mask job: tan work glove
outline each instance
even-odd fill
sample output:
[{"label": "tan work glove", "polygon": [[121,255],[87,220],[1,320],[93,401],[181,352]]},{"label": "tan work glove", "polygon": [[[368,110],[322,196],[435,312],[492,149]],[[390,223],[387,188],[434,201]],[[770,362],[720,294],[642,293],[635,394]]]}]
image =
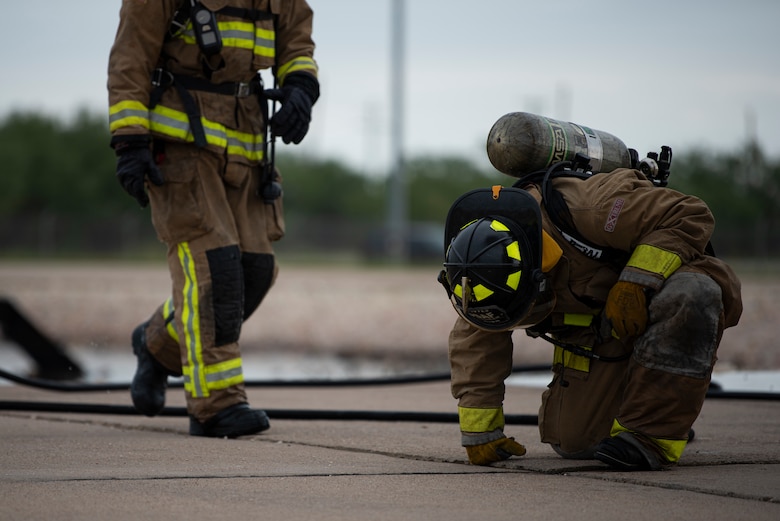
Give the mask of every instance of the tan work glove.
[{"label": "tan work glove", "polygon": [[614,332],[618,338],[634,337],[642,334],[646,330],[648,317],[645,289],[642,285],[626,281],[618,281],[609,292],[604,309],[605,316],[611,323]]},{"label": "tan work glove", "polygon": [[526,452],[525,447],[514,440],[514,438],[504,437],[481,445],[465,446],[470,464],[478,465],[489,465],[492,463],[502,461],[514,456],[523,456]]}]

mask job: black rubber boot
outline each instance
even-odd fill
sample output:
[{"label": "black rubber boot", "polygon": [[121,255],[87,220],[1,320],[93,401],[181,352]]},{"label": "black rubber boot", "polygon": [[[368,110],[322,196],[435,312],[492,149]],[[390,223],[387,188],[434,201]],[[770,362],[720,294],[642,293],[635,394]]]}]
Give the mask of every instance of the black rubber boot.
[{"label": "black rubber boot", "polygon": [[195,436],[236,438],[236,437],[258,433],[268,429],[270,425],[268,416],[264,411],[250,408],[248,404],[242,403],[226,408],[207,421],[202,424],[190,416],[190,435]]},{"label": "black rubber boot", "polygon": [[598,444],[594,453],[594,458],[618,470],[627,471],[635,471],[658,470],[662,469],[659,459],[640,443],[632,434],[626,432],[622,432],[615,437],[607,438]]},{"label": "black rubber boot", "polygon": [[141,413],[147,416],[156,416],[164,409],[168,375],[168,371],[158,362],[154,358],[148,350],[146,343],[146,329],[148,321],[136,327],[132,334],[132,347],[137,359],[137,368],[131,386],[131,398],[136,409]]}]

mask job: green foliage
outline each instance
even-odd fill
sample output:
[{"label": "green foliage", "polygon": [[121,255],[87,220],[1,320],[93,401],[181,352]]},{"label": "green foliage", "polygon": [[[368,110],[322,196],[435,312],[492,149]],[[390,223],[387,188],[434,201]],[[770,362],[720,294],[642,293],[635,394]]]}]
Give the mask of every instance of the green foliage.
[{"label": "green foliage", "polygon": [[[696,195],[705,201],[719,219],[727,221],[746,223],[767,217],[776,206],[775,200],[766,196],[774,190],[775,194],[780,181],[776,174],[772,175],[762,157],[757,161],[752,160],[756,150],[749,147],[739,155],[715,154],[700,150],[696,150],[673,161],[670,187],[685,193]],[[763,178],[758,187],[751,180],[759,176]]]},{"label": "green foliage", "polygon": [[[40,244],[47,243],[41,237],[57,236],[65,221],[71,224],[66,235],[73,237],[83,236],[82,223],[99,223],[103,230],[97,239],[79,239],[85,248],[115,248],[117,243],[141,245],[150,228],[148,211],[139,211],[135,202],[125,194],[115,179],[115,156],[110,148],[106,117],[84,111],[68,123],[35,113],[15,113],[0,121],[0,162],[3,174],[3,187],[0,193],[0,248],[8,248],[9,240],[23,234],[17,230],[20,225],[30,226],[27,235],[37,235]],[[718,222],[719,241],[726,243],[726,250],[743,256],[752,253],[764,255],[780,253],[780,161],[767,159],[755,144],[733,152],[714,153],[702,150],[675,154],[669,188],[699,196],[710,206]],[[308,158],[287,150],[278,152],[277,163],[284,180],[286,213],[289,222],[298,223],[313,233],[330,236],[333,226],[352,226],[351,230],[341,231],[344,241],[353,242],[355,235],[385,222],[390,179],[367,176],[337,161]],[[409,220],[417,222],[443,223],[452,201],[469,190],[494,184],[511,185],[513,180],[491,169],[487,171],[460,157],[416,157],[406,161],[404,171]],[[335,234],[322,241],[334,243]]]},{"label": "green foliage", "polygon": [[337,217],[347,219],[380,219],[383,213],[384,196],[377,181],[367,178],[332,160],[320,161],[303,158],[290,154],[278,154],[276,163],[283,179],[285,213],[309,218],[324,217]]},{"label": "green foliage", "polygon": [[463,158],[449,157],[440,158],[424,157],[411,160],[406,165],[405,171],[408,181],[409,213],[411,221],[420,221],[443,222],[452,203],[461,195],[470,190],[498,184],[509,185],[514,180],[497,172],[484,172]]},{"label": "green foliage", "polygon": [[109,136],[105,117],[82,112],[68,125],[37,114],[16,113],[7,118],[0,126],[0,162],[3,166],[4,189],[0,193],[0,215],[35,215],[44,211],[69,215],[104,215],[116,210],[124,201],[114,175],[115,163],[114,154],[108,146]]}]

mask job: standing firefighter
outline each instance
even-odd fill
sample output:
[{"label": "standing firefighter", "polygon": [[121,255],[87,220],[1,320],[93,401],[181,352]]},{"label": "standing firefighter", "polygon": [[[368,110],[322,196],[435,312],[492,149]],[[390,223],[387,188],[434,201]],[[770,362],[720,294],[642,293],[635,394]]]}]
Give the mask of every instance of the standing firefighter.
[{"label": "standing firefighter", "polygon": [[[635,168],[618,168],[608,173],[593,174],[584,156],[524,176],[512,171],[520,178],[514,187],[476,190],[461,197],[451,208],[446,227],[448,247],[441,279],[459,316],[449,338],[453,396],[458,399],[462,443],[472,464],[485,465],[525,453],[525,447],[504,435],[504,380],[512,372],[512,330],[522,328],[532,337],[542,337],[554,343],[553,378],[543,395],[539,418],[540,438],[564,458],[596,459],[622,470],[658,470],[678,463],[705,398],[722,331],[738,322],[742,310],[739,281],[728,265],[712,255],[708,244],[714,228],[713,215],[702,200],[667,188]],[[507,144],[507,135],[493,142]]]},{"label": "standing firefighter", "polygon": [[[139,362],[130,392],[135,406],[142,413],[152,417],[164,409],[167,375],[183,375],[191,435],[233,437],[260,432],[270,427],[265,411],[249,408],[244,387],[239,339],[242,323],[255,311],[275,280],[277,269],[271,244],[284,234],[280,179],[267,152],[268,99],[281,101],[281,109],[270,119],[270,129],[286,143],[299,143],[308,131],[312,106],[320,94],[311,36],[313,13],[305,0],[124,0],[108,67],[111,143],[118,157],[117,175],[122,187],[144,207],[151,202],[152,221],[160,239],[167,245],[173,295],[132,333],[132,345]],[[279,88],[264,91],[258,71],[271,68]]]}]

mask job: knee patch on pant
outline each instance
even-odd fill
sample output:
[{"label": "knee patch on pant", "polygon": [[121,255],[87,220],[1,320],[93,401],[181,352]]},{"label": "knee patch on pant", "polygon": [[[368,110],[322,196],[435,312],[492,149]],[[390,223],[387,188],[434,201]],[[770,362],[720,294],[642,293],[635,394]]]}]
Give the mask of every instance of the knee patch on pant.
[{"label": "knee patch on pant", "polygon": [[275,261],[273,254],[242,253],[241,262],[243,267],[245,291],[244,300],[244,308],[243,317],[245,321],[258,307],[269,290],[273,282]]},{"label": "knee patch on pant", "polygon": [[215,345],[220,346],[238,341],[243,319],[244,296],[243,273],[240,249],[234,245],[210,250],[206,252],[212,284],[212,299],[215,333]]},{"label": "knee patch on pant", "polygon": [[721,334],[720,323],[723,310],[720,287],[709,277],[702,274],[684,272],[671,276],[658,293],[652,299],[649,306],[649,325],[647,330],[636,342],[633,356],[636,362],[645,367],[683,376],[698,378],[704,378],[708,376],[713,362]]}]

